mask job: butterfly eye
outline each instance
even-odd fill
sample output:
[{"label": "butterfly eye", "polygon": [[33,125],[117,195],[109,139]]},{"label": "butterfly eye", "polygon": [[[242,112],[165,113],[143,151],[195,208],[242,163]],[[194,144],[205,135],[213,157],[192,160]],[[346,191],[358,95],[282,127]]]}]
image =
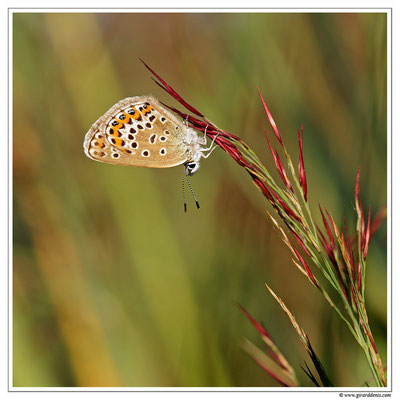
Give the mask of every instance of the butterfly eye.
[{"label": "butterfly eye", "polygon": [[186,163],[185,168],[186,174],[189,176],[191,176],[197,172],[200,166],[199,163],[193,162],[191,162],[187,164]]}]

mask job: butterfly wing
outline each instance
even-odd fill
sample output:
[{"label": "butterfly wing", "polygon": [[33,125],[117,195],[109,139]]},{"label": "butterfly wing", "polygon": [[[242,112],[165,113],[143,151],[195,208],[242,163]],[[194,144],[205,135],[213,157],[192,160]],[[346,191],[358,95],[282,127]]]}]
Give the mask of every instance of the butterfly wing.
[{"label": "butterfly wing", "polygon": [[189,152],[185,143],[187,134],[185,125],[173,114],[161,106],[157,100],[150,96],[142,96],[123,99],[117,103],[94,123],[85,136],[84,149],[87,156],[97,161],[115,164],[155,168],[166,168],[182,164],[188,160]]}]

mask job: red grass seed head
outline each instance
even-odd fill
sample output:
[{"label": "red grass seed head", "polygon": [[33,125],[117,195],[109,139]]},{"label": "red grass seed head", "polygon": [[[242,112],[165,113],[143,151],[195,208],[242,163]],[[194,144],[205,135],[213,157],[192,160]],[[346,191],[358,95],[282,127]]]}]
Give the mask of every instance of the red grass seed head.
[{"label": "red grass seed head", "polygon": [[301,127],[301,131],[298,132],[299,148],[299,182],[303,190],[303,193],[305,201],[307,202],[307,181],[305,171],[303,155],[303,124]]},{"label": "red grass seed head", "polygon": [[277,151],[274,151],[270,142],[267,134],[265,130],[264,131],[265,135],[267,139],[270,150],[274,159],[275,165],[283,182],[289,190],[290,189],[294,194],[294,191],[286,172],[283,166]]},{"label": "red grass seed head", "polygon": [[260,96],[263,106],[269,121],[272,128],[275,134],[275,135],[282,146],[283,148],[283,142],[277,127],[275,122],[266,104],[260,91],[258,87],[257,88],[258,92]]}]

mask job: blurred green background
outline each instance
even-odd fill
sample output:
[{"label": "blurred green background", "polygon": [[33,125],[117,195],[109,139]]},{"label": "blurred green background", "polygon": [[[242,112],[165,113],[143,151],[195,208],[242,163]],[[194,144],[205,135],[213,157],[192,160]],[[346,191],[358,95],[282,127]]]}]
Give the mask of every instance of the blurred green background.
[{"label": "blurred green background", "polygon": [[[85,133],[101,114],[123,97],[150,94],[175,107],[179,105],[154,84],[138,57],[142,58],[174,88],[218,126],[241,137],[273,169],[263,130],[270,130],[255,87],[260,87],[292,156],[297,161],[297,129],[304,123],[304,154],[309,190],[309,200],[316,217],[319,203],[330,209],[339,224],[345,218],[355,230],[354,189],[357,167],[361,166],[361,191],[364,207],[371,206],[373,215],[386,204],[387,120],[387,21],[384,13],[337,14],[153,13],[13,13],[13,385],[20,387],[77,386],[192,387],[277,386],[242,350],[244,337],[263,348],[258,334],[235,305],[240,302],[257,319],[263,321],[283,353],[296,369],[302,385],[312,386],[298,365],[308,358],[286,315],[265,289],[265,282],[284,300],[306,332],[336,386],[361,386],[371,375],[362,351],[341,321],[292,263],[291,256],[264,212],[268,206],[243,169],[218,148],[191,181],[201,205],[199,212],[188,194],[188,214],[183,213],[181,182],[183,167],[155,170],[108,165],[92,161],[83,154],[82,144]],[[366,295],[373,334],[386,364],[387,275],[386,270],[386,222],[372,240],[369,257]]]}]

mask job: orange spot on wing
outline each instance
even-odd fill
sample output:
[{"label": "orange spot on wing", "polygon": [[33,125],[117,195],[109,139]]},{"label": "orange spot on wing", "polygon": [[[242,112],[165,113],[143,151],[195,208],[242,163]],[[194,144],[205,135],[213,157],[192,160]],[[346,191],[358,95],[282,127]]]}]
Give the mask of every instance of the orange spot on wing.
[{"label": "orange spot on wing", "polygon": [[140,113],[135,109],[137,108],[131,107],[135,110],[135,114],[133,115],[131,115],[129,116],[136,120],[140,118]]},{"label": "orange spot on wing", "polygon": [[91,143],[94,147],[99,148],[103,148],[105,147],[104,140],[103,138],[99,139],[100,138],[94,138]]},{"label": "orange spot on wing", "polygon": [[146,116],[153,108],[151,105],[145,105],[147,106],[143,107],[142,112],[142,114]]}]

